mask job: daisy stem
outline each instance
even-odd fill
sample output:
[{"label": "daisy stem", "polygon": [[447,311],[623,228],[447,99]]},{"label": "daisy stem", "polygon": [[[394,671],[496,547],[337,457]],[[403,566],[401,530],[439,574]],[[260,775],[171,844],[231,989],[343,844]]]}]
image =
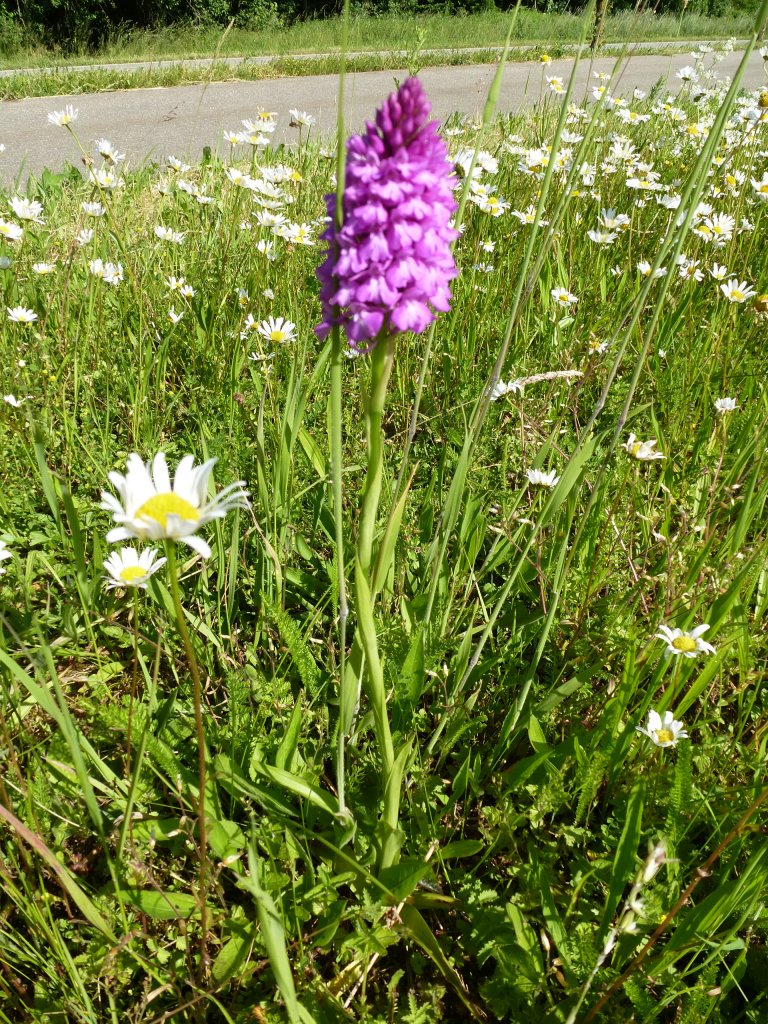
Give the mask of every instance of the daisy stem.
[{"label": "daisy stem", "polygon": [[129,702],[126,742],[126,778],[130,783],[131,771],[131,749],[133,716],[137,690],[138,664],[139,613],[138,587],[134,587],[133,595],[133,664]]},{"label": "daisy stem", "polygon": [[199,846],[199,894],[201,929],[201,945],[200,974],[204,977],[207,972],[207,934],[208,928],[206,898],[207,870],[207,832],[205,815],[206,761],[206,748],[202,712],[202,692],[199,669],[184,616],[183,608],[181,603],[175,543],[167,540],[165,545],[169,577],[177,624],[184,648],[193,683],[193,697],[198,757],[198,824]]}]

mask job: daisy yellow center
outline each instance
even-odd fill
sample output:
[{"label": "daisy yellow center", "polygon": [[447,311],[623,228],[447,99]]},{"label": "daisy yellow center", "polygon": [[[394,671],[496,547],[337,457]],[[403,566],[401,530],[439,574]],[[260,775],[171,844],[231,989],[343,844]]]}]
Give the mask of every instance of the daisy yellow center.
[{"label": "daisy yellow center", "polygon": [[634,442],[631,447],[630,451],[631,455],[635,457],[639,457],[639,454],[643,446],[643,442]]},{"label": "daisy yellow center", "polygon": [[160,523],[163,528],[167,527],[168,516],[173,515],[187,521],[195,522],[199,520],[200,516],[199,510],[173,491],[154,495],[142,504],[135,512],[135,517],[152,519]]},{"label": "daisy yellow center", "polygon": [[683,653],[690,653],[696,651],[697,647],[695,639],[687,636],[679,636],[672,641],[672,647],[676,650]]},{"label": "daisy yellow center", "polygon": [[128,584],[132,584],[145,578],[147,574],[145,569],[137,565],[132,566],[128,566],[122,569],[119,574],[120,578]]},{"label": "daisy yellow center", "polygon": [[660,729],[656,731],[656,738],[658,743],[666,743],[674,741],[674,734],[671,730],[667,729]]},{"label": "daisy yellow center", "polygon": [[287,336],[286,332],[276,329],[270,333],[270,340],[274,342],[281,342],[285,341]]},{"label": "daisy yellow center", "polygon": [[743,291],[737,288],[733,288],[730,293],[732,298],[738,301],[744,300],[744,295]]}]

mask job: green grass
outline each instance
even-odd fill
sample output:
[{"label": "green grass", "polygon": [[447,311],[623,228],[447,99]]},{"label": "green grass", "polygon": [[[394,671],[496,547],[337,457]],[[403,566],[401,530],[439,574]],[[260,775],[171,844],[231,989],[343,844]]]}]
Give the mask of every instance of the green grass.
[{"label": "green grass", "polygon": [[[633,121],[591,102],[583,120],[562,124],[560,100],[544,83],[538,107],[520,118],[444,126],[454,158],[479,144],[485,184],[509,206],[493,217],[476,196],[465,205],[451,308],[426,335],[398,337],[382,423],[382,497],[371,538],[358,524],[370,498],[364,409],[380,357],[339,358],[312,333],[321,316],[315,275],[334,160],[304,136],[292,151],[233,151],[232,165],[278,178],[284,217],[311,230],[306,246],[259,224],[254,196],[218,158],[184,169],[146,166],[109,191],[62,167],[27,182],[27,198],[43,203],[42,224],[19,218],[2,194],[2,223],[25,228],[17,242],[0,226],[0,396],[2,443],[0,619],[0,722],[5,769],[0,780],[0,1022],[343,1022],[697,1022],[761,1024],[766,1015],[766,690],[768,587],[766,301],[729,302],[709,271],[716,262],[760,293],[768,292],[767,205],[755,187],[768,171],[765,123],[753,134],[734,120],[724,86],[695,102],[684,91],[677,121],[659,95],[632,101]],[[172,469],[185,454],[216,459],[216,487],[245,479],[253,504],[201,529],[213,552],[206,560],[178,545],[183,631],[167,566],[141,592],[105,591],[103,576],[112,519],[99,500],[132,451],[147,460],[163,450]],[[658,628],[702,625],[715,653],[671,657]],[[637,731],[652,709],[672,711],[689,735],[665,750]],[[712,242],[700,209],[693,232],[675,225],[701,201],[735,220],[731,236]],[[277,345],[253,328],[268,315],[292,320],[296,339]],[[627,216],[606,245],[588,238],[608,208]],[[660,191],[632,187],[638,163],[654,164]],[[629,435],[655,443],[663,459],[633,459]],[[206,784],[199,786],[197,708],[204,710]],[[334,501],[334,427],[341,429],[341,503]],[[341,640],[340,561],[351,601],[344,645]],[[488,388],[498,378],[528,382],[489,403]],[[206,885],[206,963],[201,962],[200,877]],[[93,273],[95,259],[121,265],[115,285]],[[528,470],[554,470],[554,488],[529,483]],[[22,306],[38,315],[32,323],[13,322],[4,310]],[[642,260],[668,272],[654,280],[635,269]],[[208,832],[204,858],[197,823],[202,800]],[[702,280],[679,273],[681,253],[701,272]],[[355,572],[372,541],[376,569]],[[715,399],[734,397],[738,409],[718,414]],[[658,204],[657,195],[681,196],[679,211]],[[157,237],[158,225],[184,234],[177,243]],[[194,294],[171,290],[169,278],[185,278]],[[536,203],[542,226],[521,223]],[[577,297],[559,306],[553,288]]]},{"label": "green grass", "polygon": [[[222,56],[279,56],[301,54],[326,54],[338,51],[341,37],[340,19],[302,21],[290,27],[250,31],[234,28],[225,34],[215,26],[194,26],[120,33],[96,54],[84,53],[66,57],[35,47],[1,58],[0,67],[48,67],[53,63],[112,62],[210,57],[216,51]],[[418,40],[423,47],[449,50],[473,47],[491,47],[503,45],[512,16],[494,12],[461,17],[449,15],[369,17],[352,18],[349,28],[349,49],[356,51],[386,51],[396,48],[411,48]],[[680,17],[622,14],[608,16],[605,32],[606,42],[665,41],[704,39],[746,38],[751,31],[751,20],[744,16],[708,18],[688,13]],[[581,33],[581,19],[575,15],[549,14],[523,10],[515,22],[513,44],[525,46],[540,43],[577,43]]]},{"label": "green grass", "polygon": [[[302,58],[287,56],[275,58],[264,64],[243,62],[234,66],[220,62],[202,67],[179,65],[163,68],[106,70],[101,68],[70,70],[65,66],[30,72],[20,72],[0,78],[0,99],[8,100],[39,96],[79,95],[128,89],[166,87],[215,81],[257,81],[309,75],[338,74],[343,64],[339,55],[322,57]],[[478,50],[470,53],[458,51],[448,54],[421,53],[412,57],[419,68],[493,63],[498,57],[497,50]],[[401,51],[389,51],[370,55],[364,54],[347,58],[346,64],[349,70],[359,72],[398,69],[408,62]],[[536,59],[541,51],[527,50],[524,55],[529,59]],[[552,49],[553,56],[559,51]]]}]

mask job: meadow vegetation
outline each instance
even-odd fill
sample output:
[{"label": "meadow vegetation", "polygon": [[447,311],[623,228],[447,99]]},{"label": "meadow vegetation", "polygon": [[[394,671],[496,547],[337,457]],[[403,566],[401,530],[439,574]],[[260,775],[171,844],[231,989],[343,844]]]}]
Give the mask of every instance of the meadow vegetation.
[{"label": "meadow vegetation", "polygon": [[[143,28],[115,25],[94,47],[83,44],[69,46],[22,32],[16,23],[0,21],[0,67],[58,67],[75,62],[114,62],[209,57],[215,53],[223,57],[279,56],[338,53],[342,34],[342,19],[335,17],[260,27],[226,26],[209,23],[184,23]],[[395,49],[426,48],[449,50],[503,46],[512,17],[508,11],[488,10],[462,16],[444,13],[359,15],[350,19],[348,27],[349,50],[377,54]],[[753,22],[748,14],[734,9],[713,17],[692,11],[675,14],[639,14],[628,11],[610,12],[605,22],[604,42],[615,43],[642,40],[668,42],[710,39],[747,38]],[[543,12],[522,9],[514,19],[513,43],[524,48],[543,42],[550,51],[554,39],[562,45],[579,43],[584,22],[580,15],[566,12]]]},{"label": "meadow vegetation", "polygon": [[[441,127],[455,172],[456,275],[451,306],[425,330],[357,354],[337,332],[320,342],[317,268],[324,258],[325,202],[344,166],[304,111],[254,111],[251,123],[224,126],[228,156],[133,168],[120,152],[120,124],[109,141],[80,137],[89,170],[55,167],[0,200],[2,486],[0,498],[0,714],[4,768],[0,781],[0,1022],[428,1022],[432,1021],[758,1023],[766,1019],[768,844],[766,837],[768,537],[768,294],[768,93],[743,93],[717,76],[717,54],[704,47],[674,83],[621,101],[605,77],[581,107],[542,61],[540,103],[520,117],[493,117],[493,94],[481,125],[452,118]],[[283,151],[268,144],[275,118],[294,122],[297,145]],[[77,109],[51,107],[60,131],[78,133]],[[157,495],[139,465],[153,462]]]}]

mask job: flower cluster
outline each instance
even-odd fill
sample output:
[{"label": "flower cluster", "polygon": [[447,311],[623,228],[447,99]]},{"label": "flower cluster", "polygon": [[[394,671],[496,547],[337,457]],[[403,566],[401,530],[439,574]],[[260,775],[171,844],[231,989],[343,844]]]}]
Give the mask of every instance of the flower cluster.
[{"label": "flower cluster", "polygon": [[450,222],[456,206],[453,194],[453,180],[444,142],[437,134],[437,122],[427,120],[431,108],[418,79],[410,77],[383,105],[362,136],[353,136],[348,142],[342,228],[335,226],[336,198],[332,193],[325,197],[331,222],[323,236],[328,242],[328,255],[318,272],[324,318],[315,331],[321,339],[327,336],[335,321],[344,327],[351,347],[360,351],[372,347],[378,336],[408,331],[421,332],[431,323],[438,311],[448,311],[451,297],[449,282],[458,274],[450,247],[457,234]]}]

